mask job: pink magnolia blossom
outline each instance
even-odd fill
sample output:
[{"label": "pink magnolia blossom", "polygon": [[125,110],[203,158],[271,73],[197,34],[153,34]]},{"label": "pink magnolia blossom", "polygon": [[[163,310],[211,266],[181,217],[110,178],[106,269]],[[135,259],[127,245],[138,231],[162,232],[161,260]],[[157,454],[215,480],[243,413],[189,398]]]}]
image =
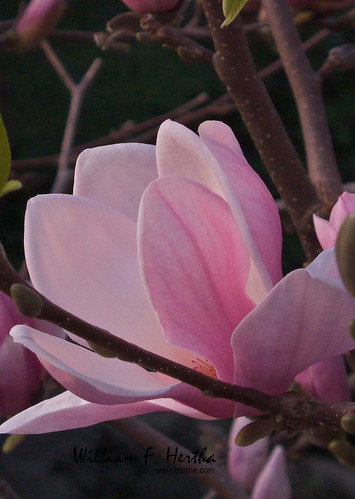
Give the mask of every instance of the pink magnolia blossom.
[{"label": "pink magnolia blossom", "polygon": [[235,481],[239,485],[247,492],[251,492],[251,499],[273,499],[277,497],[284,499],[291,499],[292,496],[290,483],[288,478],[285,454],[282,446],[276,446],[269,457],[269,450],[270,438],[263,438],[257,441],[253,444],[245,447],[240,447],[235,444],[235,439],[240,430],[251,421],[244,417],[240,417],[235,420],[230,431],[228,447],[228,469],[231,476]]},{"label": "pink magnolia blossom", "polygon": [[131,10],[142,13],[154,13],[167,12],[172,10],[176,8],[180,4],[181,0],[123,0],[124,2]]},{"label": "pink magnolia blossom", "polygon": [[30,318],[26,318],[18,312],[12,300],[4,294],[0,292],[0,414],[3,418],[14,414],[29,406],[31,402],[31,398],[38,387],[45,371],[35,355],[19,343],[15,343],[9,334],[10,330],[14,325],[26,323],[30,326],[35,327],[40,327],[40,321]]},{"label": "pink magnolia blossom", "polygon": [[59,21],[67,6],[67,2],[64,0],[31,0],[22,14],[15,28],[15,34],[9,36],[15,36],[15,42],[21,47],[19,48],[28,49],[37,46],[52,30]]},{"label": "pink magnolia blossom", "polygon": [[[209,121],[202,124],[197,135],[177,123],[166,121],[160,127],[156,146],[141,144],[117,144],[84,151],[78,158],[75,174],[74,195],[53,194],[36,196],[28,204],[25,221],[25,252],[31,279],[35,287],[52,301],[81,318],[142,347],[217,378],[277,394],[286,391],[296,376],[312,365],[352,349],[355,344],[348,333],[348,322],[353,313],[355,301],[343,288],[337,276],[333,249],[325,252],[306,269],[296,270],[281,280],[281,230],[277,207],[264,184],[248,164],[231,130],[221,122]],[[74,344],[24,325],[13,328],[12,336],[35,353],[46,368],[68,391],[33,407],[12,418],[1,427],[1,432],[40,433],[86,426],[100,422],[155,411],[173,411],[203,419],[231,417],[235,408],[231,401],[206,397],[197,389],[166,376],[117,359],[104,358],[89,350],[86,342],[71,334]],[[254,409],[238,404],[236,415],[255,413]]]},{"label": "pink magnolia blossom", "polygon": [[344,192],[339,198],[332,210],[329,221],[314,215],[314,222],[318,238],[323,248],[326,249],[334,247],[337,234],[346,216],[351,213],[355,212],[355,194]]}]

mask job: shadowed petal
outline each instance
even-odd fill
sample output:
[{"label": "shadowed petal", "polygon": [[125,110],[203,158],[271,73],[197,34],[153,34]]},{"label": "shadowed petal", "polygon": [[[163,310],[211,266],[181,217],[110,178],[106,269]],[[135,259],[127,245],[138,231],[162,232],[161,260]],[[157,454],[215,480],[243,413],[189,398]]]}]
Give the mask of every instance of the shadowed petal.
[{"label": "shadowed petal", "polygon": [[350,388],[348,382],[346,370],[343,358],[339,355],[315,364],[296,376],[296,381],[302,384],[314,397],[327,402],[342,402],[351,400]]},{"label": "shadowed petal", "polygon": [[227,205],[223,200],[199,184],[185,179],[173,177],[165,177],[156,181],[149,186],[143,197],[139,219],[139,248],[143,274],[146,280],[153,305],[157,312],[167,340],[176,345],[192,350],[205,357],[213,364],[221,378],[227,380],[232,378],[232,354],[230,346],[230,337],[235,327],[252,308],[252,304],[246,295],[245,288],[249,265],[249,255]]},{"label": "shadowed petal", "polygon": [[257,440],[254,444],[247,446],[239,446],[235,444],[235,439],[239,432],[243,427],[252,422],[247,418],[241,417],[234,420],[230,433],[228,447],[229,447],[228,458],[228,468],[230,476],[247,491],[251,491],[251,490],[258,475],[267,460],[269,445],[269,438],[264,438]]},{"label": "shadowed petal", "polygon": [[155,401],[136,402],[118,405],[108,405],[96,404],[86,401],[67,391],[57,396],[39,403],[20,413],[8,420],[0,426],[0,433],[27,434],[39,434],[84,427],[93,425],[98,423],[155,412],[166,412],[173,411],[193,418],[209,420],[213,419],[190,408],[169,399],[159,399]]},{"label": "shadowed petal", "polygon": [[287,468],[284,450],[281,446],[276,446],[270,456],[266,464],[257,479],[252,495],[252,499],[273,499],[277,498],[288,499],[292,499],[291,487],[287,472]]},{"label": "shadowed petal", "polygon": [[[355,344],[349,333],[348,327],[349,321],[354,315],[355,300],[334,280],[327,278],[323,281],[316,277],[323,263],[326,269],[331,269],[331,263],[334,259],[333,250],[327,254],[322,253],[306,270],[297,270],[289,274],[272,290],[264,301],[238,326],[232,338],[235,362],[235,382],[243,386],[254,387],[272,394],[276,394],[287,390],[295,376],[313,364],[353,349]],[[243,406],[239,405],[237,415],[254,414],[249,410],[245,412]]]},{"label": "shadowed petal", "polygon": [[355,211],[355,194],[344,192],[339,198],[331,213],[329,222],[315,215],[313,215],[316,232],[320,243],[323,249],[328,249],[334,246],[335,244],[337,233],[343,221],[347,215]]},{"label": "shadowed petal", "polygon": [[116,404],[121,402],[130,401],[129,397],[145,397],[160,394],[167,391],[170,387],[180,382],[147,371],[137,365],[110,358],[104,358],[93,352],[82,347],[61,339],[40,332],[27,326],[14,326],[11,331],[14,341],[21,343],[37,355],[46,369],[58,382],[78,396],[96,403],[109,404]]},{"label": "shadowed petal", "polygon": [[157,172],[155,156],[155,147],[151,145],[130,143],[123,144],[108,145],[85,150],[79,156],[76,163],[73,195],[85,197],[99,201],[116,209],[136,221],[138,212],[139,203],[144,190],[150,182],[157,178]]}]

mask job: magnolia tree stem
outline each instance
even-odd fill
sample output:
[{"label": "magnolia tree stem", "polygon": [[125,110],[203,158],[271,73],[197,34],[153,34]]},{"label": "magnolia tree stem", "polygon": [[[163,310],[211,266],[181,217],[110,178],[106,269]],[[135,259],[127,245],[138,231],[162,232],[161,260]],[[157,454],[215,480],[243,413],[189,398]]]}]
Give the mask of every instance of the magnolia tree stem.
[{"label": "magnolia tree stem", "polygon": [[277,429],[292,430],[296,429],[301,430],[312,427],[319,426],[338,430],[342,416],[353,409],[353,405],[324,403],[314,399],[307,394],[290,392],[277,396],[271,395],[255,389],[240,386],[210,377],[184,365],[175,362],[135,345],[112,334],[105,330],[88,323],[59,307],[35,290],[24,280],[20,276],[9,263],[2,245],[0,251],[0,290],[10,296],[12,285],[21,285],[23,295],[28,304],[28,294],[32,300],[35,295],[36,309],[34,314],[32,304],[30,313],[25,312],[19,301],[15,301],[21,313],[48,321],[86,340],[92,345],[121,360],[139,365],[144,368],[162,373],[195,387],[203,392],[206,396],[231,400],[259,409],[264,415],[276,417]]},{"label": "magnolia tree stem", "polygon": [[214,58],[215,68],[220,78],[230,92],[269,173],[280,195],[283,199],[289,212],[300,238],[307,257],[312,260],[321,250],[315,234],[311,217],[313,213],[320,208],[320,202],[316,192],[308,177],[306,172],[273,104],[264,84],[258,75],[252,58],[242,24],[238,19],[228,26],[221,28],[224,19],[221,0],[202,0],[211,31],[216,53]]},{"label": "magnolia tree stem", "polygon": [[263,5],[279,52],[289,81],[293,91],[301,123],[307,156],[307,162],[310,178],[324,204],[322,214],[329,215],[330,210],[343,190],[336,160],[323,103],[320,78],[312,69],[303,47],[295,24],[293,20],[286,0],[262,0]]}]

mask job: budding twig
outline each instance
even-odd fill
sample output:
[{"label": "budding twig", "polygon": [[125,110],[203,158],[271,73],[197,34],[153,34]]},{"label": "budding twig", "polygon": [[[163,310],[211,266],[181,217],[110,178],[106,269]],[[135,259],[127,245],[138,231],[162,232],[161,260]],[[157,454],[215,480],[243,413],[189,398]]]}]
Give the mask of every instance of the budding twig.
[{"label": "budding twig", "polygon": [[294,95],[301,123],[307,156],[307,162],[310,178],[324,204],[322,213],[327,216],[342,191],[341,179],[337,167],[335,155],[323,103],[320,79],[312,69],[304,50],[295,24],[293,20],[286,0],[262,0],[272,32]]}]

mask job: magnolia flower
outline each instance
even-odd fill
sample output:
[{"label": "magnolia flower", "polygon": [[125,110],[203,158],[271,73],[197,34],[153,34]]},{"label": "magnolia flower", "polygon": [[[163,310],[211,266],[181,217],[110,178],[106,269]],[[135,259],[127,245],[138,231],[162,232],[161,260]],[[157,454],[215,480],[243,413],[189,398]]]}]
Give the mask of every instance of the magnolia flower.
[{"label": "magnolia flower", "polygon": [[269,450],[270,438],[263,438],[248,446],[244,447],[236,446],[235,439],[240,430],[251,421],[246,418],[240,417],[235,420],[230,431],[228,447],[228,468],[230,476],[247,492],[251,492],[251,499],[271,499],[278,497],[285,499],[291,499],[292,496],[290,484],[287,473],[287,469],[285,455],[283,447],[279,445],[275,447],[269,457]]},{"label": "magnolia flower", "polygon": [[124,2],[131,10],[142,13],[152,13],[167,12],[176,8],[180,4],[181,0],[123,0]]},{"label": "magnolia flower", "polygon": [[29,406],[31,402],[31,398],[38,387],[45,371],[35,355],[19,343],[14,343],[9,334],[10,329],[15,325],[25,323],[33,327],[43,327],[43,322],[32,318],[26,318],[18,312],[12,300],[4,294],[0,292],[0,415],[4,417],[15,414]]},{"label": "magnolia flower", "polygon": [[[85,320],[142,347],[216,378],[276,394],[286,391],[296,376],[310,366],[352,349],[355,344],[348,332],[348,322],[354,311],[354,299],[344,290],[336,272],[333,249],[324,252],[307,268],[294,271],[281,280],[281,230],[277,207],[263,182],[248,164],[231,130],[221,122],[207,121],[199,127],[199,137],[178,123],[167,121],[160,126],[156,146],[141,144],[118,144],[86,150],[79,156],[75,170],[74,195],[54,194],[37,196],[29,201],[25,219],[25,253],[31,279],[37,289],[58,305]],[[73,344],[21,324],[11,330],[13,338],[35,352],[45,368],[69,391],[26,410],[2,425],[1,432],[38,433],[86,426],[100,422],[155,411],[173,411],[203,419],[231,417],[236,409],[232,401],[207,397],[197,389],[166,376],[117,359],[104,358],[90,350],[86,342],[72,334]],[[236,415],[255,414],[255,410],[237,403]]]},{"label": "magnolia flower", "polygon": [[14,30],[8,31],[9,40],[14,44],[21,49],[29,49],[38,45],[52,30],[59,21],[63,14],[67,6],[67,2],[64,0],[31,0],[23,12]]}]

